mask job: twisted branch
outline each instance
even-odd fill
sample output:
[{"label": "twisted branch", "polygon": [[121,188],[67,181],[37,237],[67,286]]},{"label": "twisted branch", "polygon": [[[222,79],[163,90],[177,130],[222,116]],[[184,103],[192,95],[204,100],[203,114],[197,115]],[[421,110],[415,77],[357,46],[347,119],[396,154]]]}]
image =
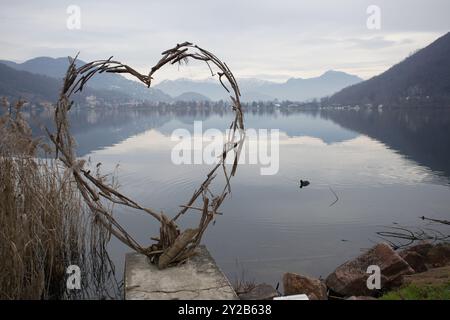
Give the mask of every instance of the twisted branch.
[{"label": "twisted branch", "polygon": [[[390,230],[376,232],[378,237],[389,243],[394,250],[407,247],[419,241],[440,242],[445,242],[450,240],[450,235],[442,233],[441,231],[431,228],[417,228],[413,229],[406,227],[398,226],[385,227]],[[431,219],[422,217],[423,220],[429,220],[433,222],[445,224],[450,224],[448,221],[444,220]]]},{"label": "twisted branch", "polygon": [[[194,250],[199,244],[206,229],[215,216],[222,213],[217,211],[226,197],[231,191],[230,178],[235,175],[245,136],[243,114],[240,101],[240,92],[236,80],[227,65],[210,52],[188,42],[184,42],[162,53],[163,57],[151,69],[147,76],[120,62],[110,59],[93,61],[77,68],[75,64],[76,58],[71,60],[64,81],[62,90],[56,106],[54,118],[56,125],[56,132],[52,133],[47,130],[48,134],[56,149],[56,156],[72,173],[80,192],[97,221],[106,228],[123,243],[138,252],[146,255],[161,268],[181,262],[194,254]],[[168,64],[187,63],[189,59],[202,61],[206,63],[213,76],[217,75],[220,83],[230,95],[235,116],[230,125],[230,133],[223,147],[223,151],[218,162],[207,175],[205,179],[186,204],[180,206],[180,210],[171,218],[150,208],[144,207],[106,183],[101,177],[95,176],[88,170],[84,168],[84,160],[77,159],[72,136],[69,129],[68,113],[72,105],[71,96],[83,90],[89,80],[97,74],[104,73],[130,74],[149,87],[157,71]],[[156,242],[147,247],[140,244],[119,224],[104,203],[108,202],[142,211],[148,214],[160,223],[160,236],[151,238]],[[180,231],[176,221],[188,211],[202,212],[197,228]],[[225,184],[220,194],[214,195],[210,187],[213,181],[219,173],[218,168],[222,168]],[[233,163],[229,173],[225,161],[230,152],[233,152]],[[200,199],[204,204],[199,207],[193,205]],[[212,65],[219,70],[214,74]],[[224,79],[228,82],[230,87],[225,86]]]}]

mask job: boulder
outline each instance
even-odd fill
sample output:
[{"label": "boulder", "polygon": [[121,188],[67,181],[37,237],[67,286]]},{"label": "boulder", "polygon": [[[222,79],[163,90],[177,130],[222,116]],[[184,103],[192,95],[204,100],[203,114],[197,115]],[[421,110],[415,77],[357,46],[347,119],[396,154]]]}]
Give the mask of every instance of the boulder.
[{"label": "boulder", "polygon": [[420,255],[425,256],[427,255],[431,248],[433,248],[433,245],[430,243],[426,241],[422,241],[422,242],[407,248],[400,252],[401,254],[403,253],[410,252],[414,252]]},{"label": "boulder", "polygon": [[391,288],[401,284],[401,280],[403,275],[411,274],[415,272],[406,261],[388,245],[384,243],[380,243],[356,258],[341,265],[331,274],[327,277],[326,282],[327,287],[338,295],[345,296],[376,296],[379,294],[378,290],[368,288],[367,284],[367,280],[371,273],[367,273],[368,266],[375,265],[380,268],[381,275],[381,289]]},{"label": "boulder", "polygon": [[277,290],[270,285],[264,283],[262,284],[257,285],[249,291],[245,293],[239,294],[239,298],[242,300],[272,300],[273,298],[278,296],[278,294]]},{"label": "boulder", "polygon": [[422,242],[422,243],[415,245],[403,250],[399,253],[402,258],[410,264],[413,269],[417,272],[423,272],[431,268],[441,267],[446,266],[450,264],[450,245],[445,243],[433,245],[427,242]]},{"label": "boulder", "polygon": [[425,262],[425,257],[422,255],[416,252],[412,251],[403,251],[399,253],[402,258],[413,268],[416,273],[421,272],[427,271],[428,269]]},{"label": "boulder", "polygon": [[284,273],[283,278],[284,294],[289,295],[306,294],[310,300],[327,300],[327,289],[325,285],[321,280],[293,273]]},{"label": "boulder", "polygon": [[435,245],[429,250],[427,255],[426,256],[425,262],[429,268],[433,268],[442,267],[450,265],[450,244],[446,243],[442,243]]}]

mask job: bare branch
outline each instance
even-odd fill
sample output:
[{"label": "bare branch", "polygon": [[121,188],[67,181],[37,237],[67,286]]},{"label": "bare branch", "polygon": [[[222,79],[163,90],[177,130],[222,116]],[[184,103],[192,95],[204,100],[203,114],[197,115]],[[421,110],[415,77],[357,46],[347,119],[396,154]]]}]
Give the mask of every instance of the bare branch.
[{"label": "bare branch", "polygon": [[[47,132],[56,149],[56,156],[72,173],[78,188],[92,213],[96,217],[95,221],[99,222],[121,241],[134,250],[150,257],[151,261],[163,268],[169,265],[180,263],[192,255],[200,242],[204,232],[214,216],[223,214],[217,211],[225,198],[231,191],[230,178],[234,176],[244,140],[244,127],[243,114],[240,102],[240,91],[235,78],[227,65],[210,52],[188,42],[184,42],[162,53],[163,57],[152,67],[147,75],[141,74],[136,70],[118,61],[114,61],[111,57],[105,60],[96,60],[77,68],[75,64],[76,59],[70,59],[70,64],[66,73],[61,93],[55,109],[54,119],[56,126],[56,133]],[[90,171],[83,168],[84,164],[77,159],[72,136],[69,129],[70,125],[67,115],[72,104],[71,96],[76,93],[82,91],[89,80],[100,73],[130,74],[149,87],[156,72],[166,65],[185,62],[191,59],[205,62],[210,71],[212,76],[218,75],[218,80],[227,91],[231,94],[232,106],[235,116],[230,126],[231,132],[225,144],[223,153],[218,162],[207,175],[205,179],[186,204],[170,219],[163,212],[159,213],[150,208],[143,207],[129,197],[122,194],[113,186],[107,184],[104,179],[97,176],[93,176]],[[109,203],[127,207],[142,211],[148,214],[160,223],[160,236],[151,238],[155,243],[147,247],[140,244],[121,226],[113,216],[111,210],[106,208],[105,203]],[[201,212],[199,224],[196,230],[189,229],[181,232],[175,221],[189,211]],[[220,195],[214,196],[209,188],[217,174],[218,167],[223,167],[223,174],[225,178],[225,185]],[[230,174],[225,162],[228,153],[233,151],[234,159]],[[202,195],[203,207],[194,205]],[[226,78],[231,87],[231,90],[225,86],[222,77]],[[241,138],[235,142],[235,136],[238,131]],[[214,74],[213,67],[219,70]]]}]

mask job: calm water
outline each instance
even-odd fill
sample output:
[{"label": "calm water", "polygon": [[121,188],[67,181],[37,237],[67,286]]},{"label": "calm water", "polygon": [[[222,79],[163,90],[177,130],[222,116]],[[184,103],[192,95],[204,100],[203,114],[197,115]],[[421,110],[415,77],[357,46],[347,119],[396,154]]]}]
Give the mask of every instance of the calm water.
[{"label": "calm water", "polygon": [[[224,215],[218,217],[216,224],[207,230],[204,241],[221,268],[232,279],[238,277],[276,285],[286,271],[325,277],[338,265],[379,240],[375,233],[395,223],[407,226],[426,226],[418,217],[425,215],[445,219],[450,219],[450,110],[441,109],[425,110],[323,110],[315,112],[291,112],[276,110],[245,113],[246,128],[280,129],[280,168],[277,175],[261,177],[258,165],[241,165],[232,183],[232,196],[227,198],[221,209]],[[211,112],[148,110],[135,111],[76,109],[72,113],[73,132],[79,145],[78,152],[81,157],[90,157],[93,163],[102,162],[104,172],[119,164],[119,179],[122,191],[147,206],[171,214],[189,198],[211,167],[200,165],[173,165],[170,156],[174,143],[170,138],[173,129],[184,128],[193,131],[193,120],[202,120],[204,129],[211,128],[226,129],[232,114]],[[141,243],[150,243],[149,237],[157,235],[157,224],[147,216],[130,210],[118,211],[116,216]],[[129,250],[113,238],[110,245],[110,250],[120,278],[123,272],[124,254]],[[298,188],[298,179],[308,179],[312,185],[303,189]],[[44,112],[32,115],[44,123],[48,121],[49,114]],[[330,187],[338,194],[339,201],[330,207],[335,199]]]}]

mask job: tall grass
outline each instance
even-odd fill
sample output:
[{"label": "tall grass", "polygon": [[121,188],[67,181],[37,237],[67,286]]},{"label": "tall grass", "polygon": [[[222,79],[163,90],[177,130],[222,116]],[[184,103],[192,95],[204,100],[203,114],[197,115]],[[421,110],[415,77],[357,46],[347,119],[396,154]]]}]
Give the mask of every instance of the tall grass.
[{"label": "tall grass", "polygon": [[[66,286],[66,268],[73,264],[78,265],[87,276],[82,277],[84,287],[91,287],[92,282],[99,281],[94,285],[96,292],[106,280],[104,272],[107,268],[105,262],[107,235],[92,222],[81,197],[72,179],[72,174],[50,157],[37,156],[44,154],[51,155],[51,150],[42,141],[33,137],[30,127],[21,114],[22,101],[12,107],[4,102],[8,110],[0,119],[0,299],[59,299],[79,297],[85,297],[87,291],[67,291]],[[93,269],[98,272],[94,276]]]}]

